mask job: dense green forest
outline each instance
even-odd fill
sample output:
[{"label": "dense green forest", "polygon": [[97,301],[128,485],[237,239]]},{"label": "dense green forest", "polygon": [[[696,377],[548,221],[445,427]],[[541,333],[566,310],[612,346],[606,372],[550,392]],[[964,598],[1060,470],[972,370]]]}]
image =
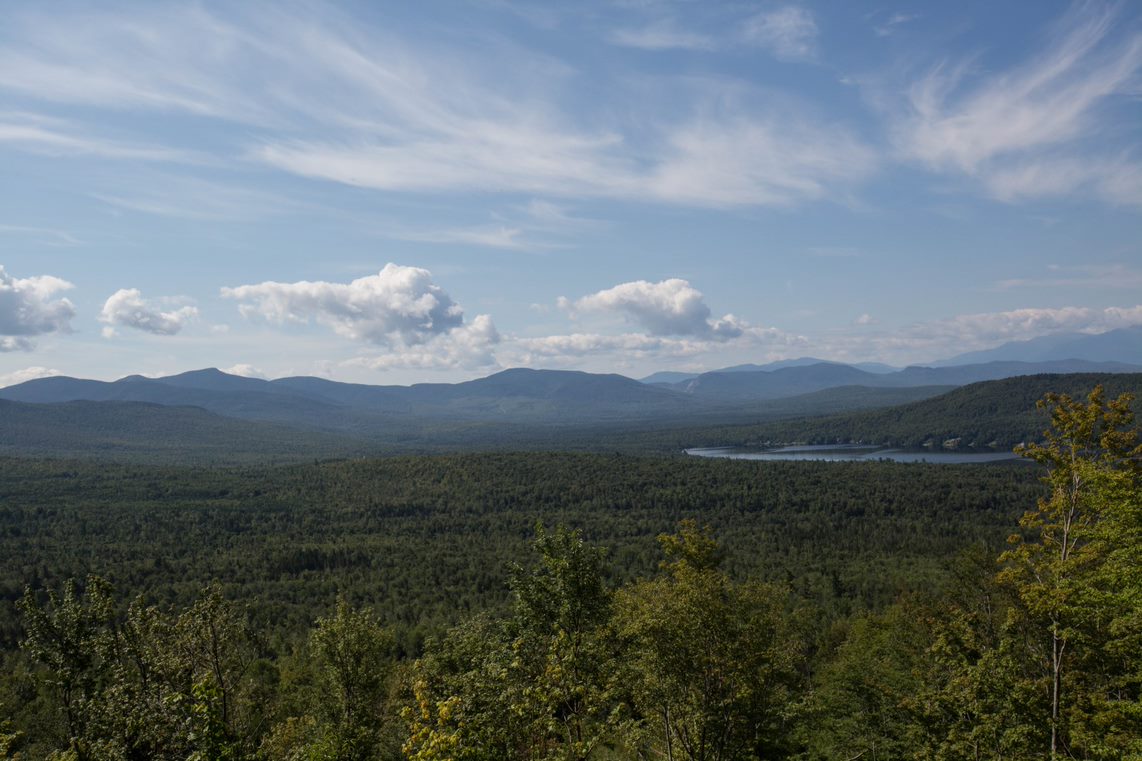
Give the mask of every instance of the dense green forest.
[{"label": "dense green forest", "polygon": [[[507,603],[507,563],[524,560],[537,523],[582,529],[587,540],[611,548],[608,564],[615,583],[653,572],[657,562],[655,538],[688,517],[718,527],[734,577],[757,576],[787,582],[825,606],[882,605],[907,586],[928,583],[938,575],[941,560],[976,542],[998,548],[1014,520],[1042,491],[1035,468],[1026,464],[950,467],[885,463],[763,463],[579,454],[531,453],[406,457],[287,466],[205,469],[10,459],[0,466],[0,555],[6,556],[0,590],[4,602],[3,641],[11,646],[18,632],[11,604],[27,585],[57,588],[65,579],[100,573],[122,590],[144,593],[157,602],[187,605],[205,584],[222,579],[229,597],[253,601],[263,616],[291,629],[305,626],[342,591],[355,603],[370,602],[390,623],[416,631]],[[417,644],[401,635],[411,653]]]},{"label": "dense green forest", "polygon": [[1035,465],[941,466],[882,463],[763,463],[555,453],[454,455],[220,469],[13,459],[0,462],[0,552],[3,556],[4,673],[0,691],[0,757],[75,759],[414,759],[1142,758],[1142,456],[1127,400],[1053,398],[1053,432],[1026,452]]}]

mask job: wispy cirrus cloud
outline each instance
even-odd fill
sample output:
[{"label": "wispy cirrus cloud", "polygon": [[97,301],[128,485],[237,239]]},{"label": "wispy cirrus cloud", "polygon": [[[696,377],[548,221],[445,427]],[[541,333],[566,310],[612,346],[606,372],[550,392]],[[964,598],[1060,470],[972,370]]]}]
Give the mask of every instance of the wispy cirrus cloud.
[{"label": "wispy cirrus cloud", "polygon": [[875,14],[873,17],[873,29],[876,35],[880,37],[888,37],[898,33],[903,26],[920,18],[920,14],[899,12],[894,12],[886,15],[882,14]]},{"label": "wispy cirrus cloud", "polygon": [[995,283],[997,290],[1009,290],[1021,288],[1101,288],[1142,290],[1142,271],[1122,264],[1096,264],[1092,265],[1048,265],[1046,273],[1027,277],[1006,279]]},{"label": "wispy cirrus cloud", "polygon": [[51,246],[72,246],[79,245],[83,242],[67,231],[59,229],[33,226],[21,225],[0,224],[0,234],[17,236],[26,240],[33,241],[40,245]]},{"label": "wispy cirrus cloud", "polygon": [[[1142,164],[1132,157],[1128,143],[1125,155],[1108,153],[1133,115],[1114,108],[1135,99],[1142,83],[1142,35],[1132,26],[1121,32],[1116,26],[1117,8],[1098,4],[1081,4],[1060,21],[1039,53],[1025,62],[1002,71],[981,73],[973,59],[942,63],[910,86],[905,109],[893,124],[894,142],[901,155],[938,171],[960,173],[978,179],[992,196],[1007,201],[1084,192],[1114,203],[1142,204]],[[1133,140],[1134,130],[1124,132]]]},{"label": "wispy cirrus cloud", "polygon": [[814,58],[816,52],[817,24],[812,12],[801,6],[790,5],[760,12],[746,19],[741,28],[741,35],[747,42],[769,50],[775,57],[785,60],[802,60]]},{"label": "wispy cirrus cloud", "polygon": [[101,136],[96,133],[86,133],[74,123],[32,114],[0,114],[0,144],[11,145],[26,151],[52,156],[68,157],[83,156],[98,158],[155,162],[173,162],[188,163],[198,160],[190,152],[158,146],[135,144]]},{"label": "wispy cirrus cloud", "polygon": [[[250,162],[305,178],[382,191],[423,193],[465,192],[622,199],[707,207],[789,205],[844,196],[851,186],[869,177],[875,152],[842,123],[823,124],[785,102],[776,107],[765,98],[736,99],[715,116],[699,114],[697,94],[637,123],[615,117],[607,103],[586,109],[570,95],[576,71],[534,52],[506,49],[494,67],[475,51],[433,48],[375,30],[361,31],[336,12],[317,14],[298,6],[243,8],[223,18],[203,7],[133,13],[129,25],[111,13],[67,14],[49,20],[31,12],[16,15],[8,33],[0,35],[0,87],[41,101],[247,124],[240,143],[223,149]],[[793,6],[756,16],[743,27],[749,42],[788,56],[806,55],[812,19]],[[45,126],[26,125],[9,136],[62,150],[95,149]],[[178,149],[122,146],[113,149],[123,158],[175,158]],[[101,195],[122,206],[173,209],[114,192]],[[699,44],[697,33],[675,38],[672,44]],[[718,98],[706,90],[700,99]]]},{"label": "wispy cirrus cloud", "polygon": [[611,42],[618,45],[652,51],[675,50],[713,50],[716,46],[714,38],[708,35],[680,28],[675,20],[667,18],[656,20],[642,27],[617,29],[608,36]]},{"label": "wispy cirrus cloud", "polygon": [[814,14],[802,5],[787,5],[773,7],[743,15],[739,12],[715,13],[695,26],[693,16],[682,20],[672,15],[654,15],[650,20],[637,25],[622,26],[609,32],[607,38],[612,44],[650,51],[689,51],[712,52],[746,48],[761,49],[779,60],[792,61],[808,61],[816,57],[818,28]]},{"label": "wispy cirrus cloud", "polygon": [[301,211],[305,208],[303,204],[263,190],[229,182],[163,172],[134,173],[131,182],[127,182],[101,183],[104,187],[91,192],[90,196],[103,203],[121,210],[168,218],[216,222],[253,220]]},{"label": "wispy cirrus cloud", "polygon": [[525,250],[541,247],[541,244],[531,243],[524,239],[524,231],[517,227],[493,226],[478,226],[478,227],[425,231],[407,231],[389,233],[390,237],[407,241],[449,244],[455,243],[502,249]]}]

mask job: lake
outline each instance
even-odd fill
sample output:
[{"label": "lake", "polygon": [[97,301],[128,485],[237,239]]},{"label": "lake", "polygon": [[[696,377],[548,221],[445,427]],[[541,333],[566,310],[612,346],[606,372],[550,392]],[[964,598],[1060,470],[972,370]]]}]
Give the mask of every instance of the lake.
[{"label": "lake", "polygon": [[952,464],[985,463],[1021,459],[1011,451],[969,452],[914,450],[858,445],[803,445],[761,450],[736,447],[693,448],[684,450],[686,454],[699,457],[773,461],[872,461],[885,460],[908,463],[921,462],[937,464]]}]

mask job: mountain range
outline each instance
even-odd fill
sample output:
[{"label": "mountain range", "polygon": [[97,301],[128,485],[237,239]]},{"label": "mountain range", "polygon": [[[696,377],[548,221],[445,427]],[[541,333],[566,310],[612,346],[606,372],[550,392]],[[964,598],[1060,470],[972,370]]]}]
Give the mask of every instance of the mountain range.
[{"label": "mountain range", "polygon": [[[998,362],[1017,362],[1036,363],[1078,360],[1142,365],[1142,325],[1134,325],[1097,334],[1061,333],[1023,341],[1009,342],[992,349],[965,353],[928,363],[923,366],[937,368]],[[763,365],[751,364],[737,365],[709,372],[724,373],[770,371],[822,363],[841,364],[827,360],[810,357],[781,360]],[[673,385],[693,380],[706,373],[662,371],[640,379],[645,383]],[[897,372],[904,368],[873,362],[848,364],[867,372],[881,374]]]},{"label": "mountain range", "polygon": [[387,452],[420,452],[477,448],[552,449],[595,449],[611,446],[636,450],[655,439],[653,431],[725,427],[891,408],[932,398],[970,383],[1046,373],[1093,373],[1133,379],[1141,377],[1106,373],[1142,373],[1140,366],[1075,360],[1038,363],[1004,362],[875,372],[836,363],[790,363],[772,370],[735,369],[705,374],[675,384],[648,384],[621,376],[568,371],[513,369],[463,383],[376,387],[302,376],[267,381],[206,369],[156,379],[133,375],[111,382],[61,377],[43,378],[0,389],[0,454],[100,455],[168,459],[218,461],[264,458],[342,457]]},{"label": "mountain range", "polygon": [[[206,460],[244,456],[295,458],[466,448],[598,448],[608,442],[624,446],[651,431],[678,431],[790,422],[772,431],[811,430],[824,437],[888,428],[874,410],[897,410],[965,386],[1033,375],[1009,388],[1039,388],[1045,378],[1113,377],[1104,374],[1142,373],[1142,325],[1094,336],[1070,334],[1011,344],[995,350],[965,354],[933,365],[897,368],[875,363],[852,365],[803,358],[762,365],[739,365],[701,374],[659,373],[639,381],[619,375],[516,368],[466,382],[385,386],[337,382],[312,376],[263,380],[207,369],[156,378],[133,375],[111,382],[55,376],[0,388],[0,453],[82,455],[95,452],[138,456],[191,454]],[[932,417],[927,407],[911,407],[907,417]],[[962,418],[963,405],[953,396],[949,414]],[[818,424],[793,421],[830,416],[833,422]],[[1128,386],[1142,375],[1118,375]],[[845,420],[834,416],[852,413],[864,416]]]}]

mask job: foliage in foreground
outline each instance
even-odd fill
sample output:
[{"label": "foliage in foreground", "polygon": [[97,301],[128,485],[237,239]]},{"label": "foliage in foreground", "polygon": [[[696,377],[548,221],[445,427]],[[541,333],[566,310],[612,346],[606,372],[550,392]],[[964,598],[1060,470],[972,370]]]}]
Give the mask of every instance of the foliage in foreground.
[{"label": "foliage in foreground", "polygon": [[1126,400],[1105,401],[1099,388],[1084,402],[1048,396],[1053,425],[1045,443],[1025,453],[1047,467],[1050,494],[1025,515],[998,563],[978,552],[964,554],[952,570],[956,580],[948,594],[905,598],[878,614],[855,617],[826,632],[813,631],[801,603],[783,586],[735,580],[722,569],[722,552],[708,530],[684,521],[674,535],[659,537],[665,557],[658,576],[610,589],[602,552],[573,530],[537,531],[537,564],[511,573],[512,609],[506,617],[478,616],[428,643],[424,656],[411,664],[396,661],[391,634],[370,612],[342,603],[317,623],[306,643],[275,659],[240,608],[212,589],[182,612],[135,603],[121,615],[106,584],[96,578],[43,600],[29,592],[25,598],[25,651],[36,664],[16,679],[38,706],[36,725],[0,724],[0,752],[58,759],[421,759],[631,759],[896,758],[937,759],[1142,758],[1142,451]]}]

